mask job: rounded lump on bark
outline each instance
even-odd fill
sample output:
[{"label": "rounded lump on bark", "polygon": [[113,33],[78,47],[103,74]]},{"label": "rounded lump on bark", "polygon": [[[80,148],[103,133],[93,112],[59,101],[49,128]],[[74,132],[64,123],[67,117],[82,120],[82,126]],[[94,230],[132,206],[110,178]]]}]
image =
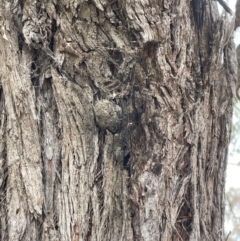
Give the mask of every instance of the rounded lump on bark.
[{"label": "rounded lump on bark", "polygon": [[122,110],[120,106],[111,101],[104,99],[106,100],[100,100],[96,102],[94,109],[96,121],[98,126],[103,129],[107,129],[111,132],[113,133],[117,133],[120,129],[121,128],[122,116]]}]

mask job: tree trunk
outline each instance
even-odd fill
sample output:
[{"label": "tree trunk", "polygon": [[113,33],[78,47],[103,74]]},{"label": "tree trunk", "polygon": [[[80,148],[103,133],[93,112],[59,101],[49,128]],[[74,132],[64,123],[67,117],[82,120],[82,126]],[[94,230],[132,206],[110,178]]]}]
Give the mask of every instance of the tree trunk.
[{"label": "tree trunk", "polygon": [[[9,0],[0,2],[0,57],[0,134],[0,177],[0,240],[89,241],[149,241],[224,240],[224,188],[227,150],[231,128],[232,100],[236,75],[236,62],[233,42],[231,37],[234,26],[226,17],[218,17],[216,2],[199,0],[188,1],[164,0],[159,1],[127,0],[58,0]],[[226,77],[219,78],[221,70]]]}]

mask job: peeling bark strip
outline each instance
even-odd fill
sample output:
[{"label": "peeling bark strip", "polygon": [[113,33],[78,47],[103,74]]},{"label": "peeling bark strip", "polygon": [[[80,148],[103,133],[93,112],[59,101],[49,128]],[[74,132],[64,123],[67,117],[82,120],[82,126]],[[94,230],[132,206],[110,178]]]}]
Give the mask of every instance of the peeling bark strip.
[{"label": "peeling bark strip", "polygon": [[[94,0],[90,1],[76,0],[44,0],[0,1],[0,135],[0,240],[85,241],[115,241],[224,240],[223,228],[224,218],[224,186],[227,150],[231,128],[232,100],[236,78],[236,63],[231,35],[234,27],[226,17],[218,17],[216,2],[196,0],[191,1],[162,0],[158,1],[128,0]],[[219,79],[219,73],[223,69],[227,78]]]}]

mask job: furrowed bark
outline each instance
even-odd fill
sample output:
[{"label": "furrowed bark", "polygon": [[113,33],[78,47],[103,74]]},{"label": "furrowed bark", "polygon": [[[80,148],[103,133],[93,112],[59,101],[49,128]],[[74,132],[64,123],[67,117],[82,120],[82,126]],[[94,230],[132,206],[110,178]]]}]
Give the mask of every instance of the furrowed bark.
[{"label": "furrowed bark", "polygon": [[[236,61],[232,35],[234,24],[226,17],[220,17],[217,12],[216,2],[209,1],[139,1],[121,0],[111,1],[104,0],[40,1],[31,0],[19,1],[0,2],[1,29],[0,46],[1,59],[0,64],[0,131],[1,135],[0,148],[1,187],[0,202],[0,240],[89,240],[145,240],[177,240],[224,240],[224,187],[227,152],[231,127],[232,103],[236,79]],[[226,77],[218,78],[222,70]]]}]

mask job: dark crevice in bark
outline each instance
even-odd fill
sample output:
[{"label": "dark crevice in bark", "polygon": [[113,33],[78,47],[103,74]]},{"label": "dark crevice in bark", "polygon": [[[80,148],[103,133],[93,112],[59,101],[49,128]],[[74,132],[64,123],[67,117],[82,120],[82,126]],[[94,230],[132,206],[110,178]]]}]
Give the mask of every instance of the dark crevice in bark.
[{"label": "dark crevice in bark", "polygon": [[[59,218],[58,220],[59,213],[57,213],[56,209],[54,209],[53,214],[54,229],[57,230],[59,229]],[[55,198],[54,199],[55,201]]]},{"label": "dark crevice in bark", "polygon": [[94,182],[97,187],[98,206],[100,213],[102,219],[102,215],[104,206],[104,198],[103,185],[103,162],[102,158],[105,139],[105,131],[101,130],[99,130],[99,144],[98,142],[99,148],[99,154],[97,160],[97,167],[96,169]]},{"label": "dark crevice in bark", "polygon": [[155,40],[151,40],[153,41],[149,41],[145,43],[144,44],[141,49],[141,56],[145,59],[147,60],[147,58],[153,59],[156,55],[157,50],[160,44],[161,43]]},{"label": "dark crevice in bark", "polygon": [[[113,76],[116,74],[117,70],[117,68],[115,66],[113,62],[109,61],[108,62],[109,68]],[[106,82],[105,84],[107,84]],[[111,82],[110,81],[110,83],[111,83]]]},{"label": "dark crevice in bark", "polygon": [[22,10],[20,6],[18,5],[16,6],[15,7],[15,8],[11,10],[13,15],[12,18],[14,26],[16,29],[18,39],[17,43],[18,41],[18,47],[20,54],[22,51],[22,50],[24,42],[24,37],[22,31],[23,26],[22,21]]},{"label": "dark crevice in bark", "polygon": [[18,47],[21,54],[22,52],[24,42],[24,38],[22,33],[20,32],[18,32]]},{"label": "dark crevice in bark", "polygon": [[141,122],[141,117],[144,112],[145,112],[145,108],[146,106],[139,90],[139,86],[135,86],[134,89],[132,97],[133,110],[132,115],[132,121],[137,125],[139,125]]},{"label": "dark crevice in bark", "polygon": [[130,208],[129,212],[130,212],[131,223],[131,227],[133,234],[133,240],[138,241],[142,240],[141,239],[141,235],[140,234],[141,232],[139,228],[139,214],[138,205],[134,202],[137,202],[137,200],[131,200],[130,203]]},{"label": "dark crevice in bark", "polygon": [[129,152],[124,158],[123,165],[124,169],[126,169],[129,173],[130,176],[130,158],[131,156]]},{"label": "dark crevice in bark", "polygon": [[196,29],[202,29],[204,21],[204,17],[205,5],[206,3],[205,2],[200,0],[201,1],[197,0],[195,0],[191,1],[191,3],[193,12],[193,16],[196,24]]},{"label": "dark crevice in bark", "polygon": [[52,19],[52,23],[51,36],[49,43],[49,47],[52,52],[54,52],[54,48],[55,42],[54,43],[55,36],[54,36],[57,30],[57,24],[55,19]]},{"label": "dark crevice in bark", "polygon": [[153,170],[152,168],[152,172],[156,175],[160,175],[160,174],[162,170],[163,165],[159,162],[156,162],[154,165]]},{"label": "dark crevice in bark", "polygon": [[88,223],[88,229],[85,240],[88,241],[92,240],[91,239],[92,233],[93,217],[94,213],[93,214],[92,202],[90,198],[88,205],[89,220]]},{"label": "dark crevice in bark", "polygon": [[139,48],[140,46],[140,42],[142,41],[139,41],[138,37],[137,39],[138,34],[133,27],[132,29],[130,28],[127,32],[129,39],[130,44],[131,42],[131,46],[132,48],[136,47]]},{"label": "dark crevice in bark", "polygon": [[150,86],[150,80],[148,79],[146,79],[145,87],[149,90],[151,89]]},{"label": "dark crevice in bark", "polygon": [[41,64],[37,61],[39,61],[38,57],[39,59],[39,50],[35,49],[33,49],[33,52],[32,59],[29,60],[32,62],[28,64],[32,67],[30,67],[31,79],[33,86],[35,87],[39,86],[39,77],[41,69],[40,68]]},{"label": "dark crevice in bark", "polygon": [[170,38],[171,36],[170,41],[171,51],[174,52],[174,29],[175,29],[173,24],[170,24]]},{"label": "dark crevice in bark", "polygon": [[40,94],[40,85],[41,81],[39,80],[46,81],[51,81],[51,76],[47,76],[46,73],[48,71],[50,72],[49,66],[50,67],[52,63],[52,59],[48,56],[45,50],[36,49],[32,49],[28,51],[31,51],[31,63],[29,63],[31,76],[31,80],[33,85],[35,89],[35,93],[36,93],[38,97]]},{"label": "dark crevice in bark", "polygon": [[[8,171],[7,162],[6,161],[1,161],[0,172],[0,218],[0,240],[8,240],[8,237],[6,236],[7,232],[8,221],[7,218],[7,191],[8,175]],[[0,154],[1,156],[0,158],[3,160],[7,160],[6,146],[1,146]],[[2,118],[6,119],[5,118],[3,115],[0,119],[0,122],[1,126],[4,126]],[[3,141],[5,138],[5,127],[4,129],[1,138]],[[2,98],[0,98],[0,104],[4,103]],[[2,91],[0,89],[0,97]]]},{"label": "dark crevice in bark", "polygon": [[151,97],[153,98],[154,102],[155,109],[159,109],[161,107],[159,102],[155,96]]},{"label": "dark crevice in bark", "polygon": [[[35,219],[32,215],[31,219],[34,220],[35,226],[36,224],[37,234],[36,233],[37,240],[41,240],[41,239],[43,232],[43,222],[42,217],[40,217],[37,219]],[[22,241],[26,240],[28,236],[27,234],[25,239],[25,237],[23,237]]]},{"label": "dark crevice in bark", "polygon": [[[187,240],[189,239],[189,235],[191,232],[192,226],[191,228],[192,220],[191,214],[189,206],[185,201],[182,205],[181,209],[177,218],[176,224],[176,228],[179,234],[182,239],[183,240]],[[185,197],[186,199],[188,198],[186,197]]]},{"label": "dark crevice in bark", "polygon": [[123,58],[122,54],[117,48],[113,48],[108,51],[108,53],[110,57],[109,57],[107,62],[108,62],[109,67],[112,74],[112,76],[117,77],[118,77],[119,73],[118,75],[120,65],[123,63]]}]

